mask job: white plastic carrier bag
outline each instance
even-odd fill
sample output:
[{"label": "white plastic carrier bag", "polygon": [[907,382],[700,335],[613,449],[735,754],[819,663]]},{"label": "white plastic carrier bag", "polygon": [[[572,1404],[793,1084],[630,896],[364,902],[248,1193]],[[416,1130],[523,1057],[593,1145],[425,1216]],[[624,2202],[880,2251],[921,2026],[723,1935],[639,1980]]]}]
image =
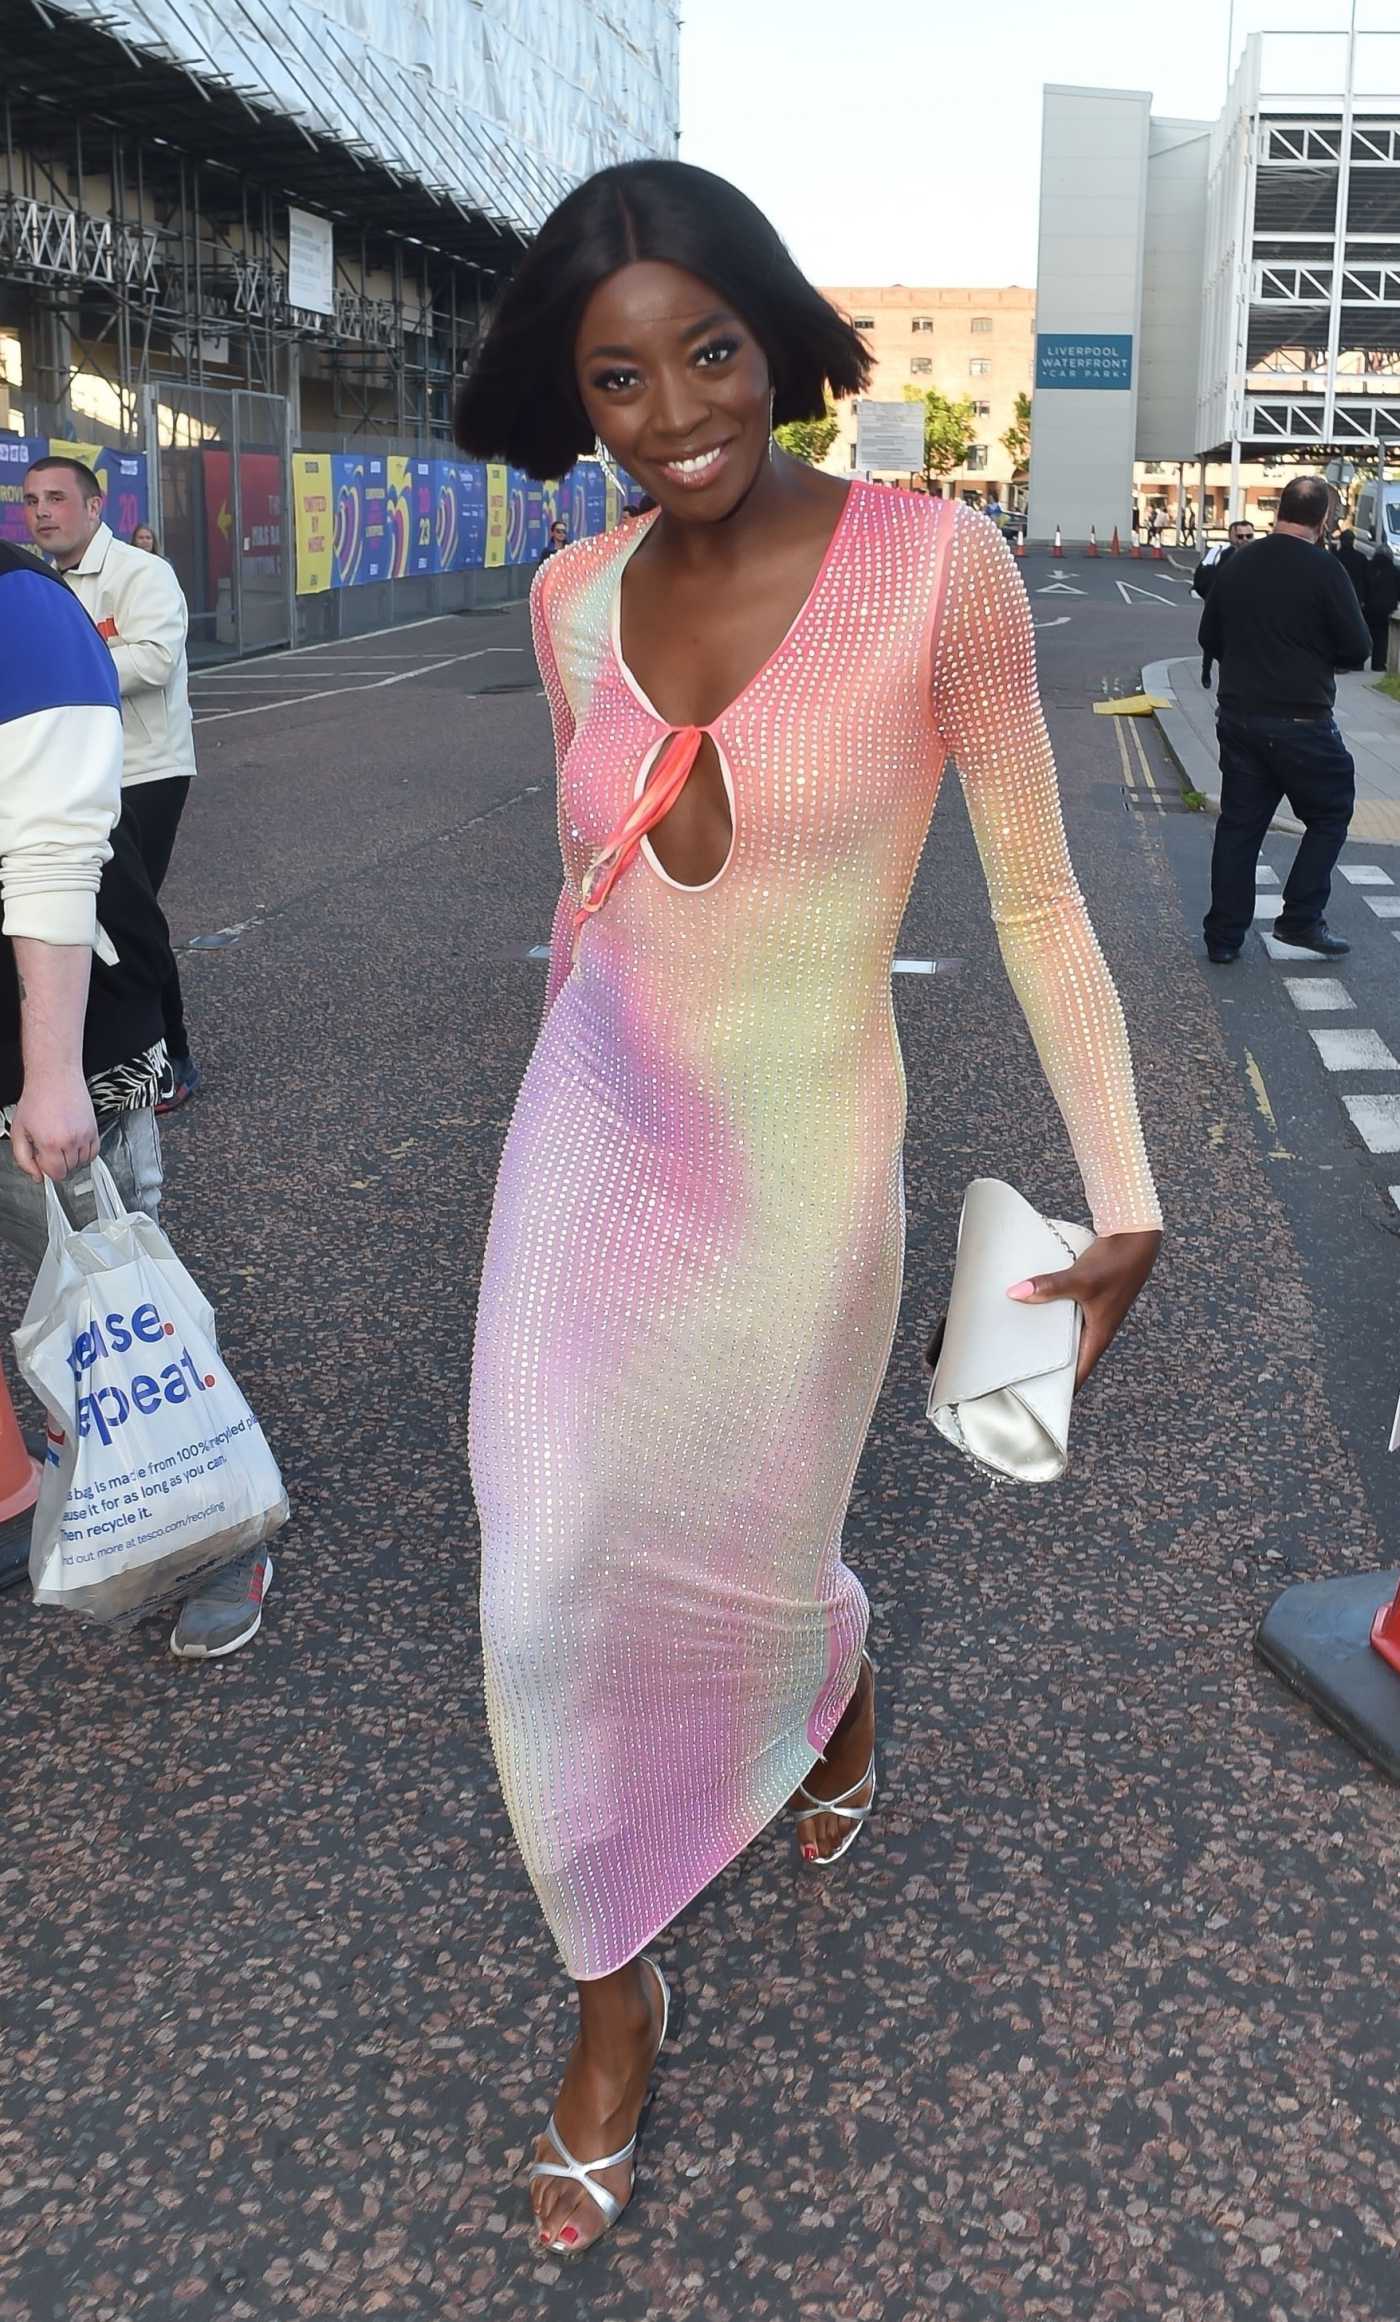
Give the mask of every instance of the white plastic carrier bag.
[{"label": "white plastic carrier bag", "polygon": [[75,1229],[46,1179],[49,1243],[14,1343],[21,1373],[43,1402],[49,1421],[46,1454],[31,1534],[30,1577],[36,1603],[58,1605],[102,1623],[128,1625],[257,1547],[284,1524],[290,1511],[278,1467],[255,1418],[218,1352],[214,1313],[155,1222],[139,1212],[126,1212],[109,1171],[99,1157],[91,1165],[97,1217],[87,1228]]}]

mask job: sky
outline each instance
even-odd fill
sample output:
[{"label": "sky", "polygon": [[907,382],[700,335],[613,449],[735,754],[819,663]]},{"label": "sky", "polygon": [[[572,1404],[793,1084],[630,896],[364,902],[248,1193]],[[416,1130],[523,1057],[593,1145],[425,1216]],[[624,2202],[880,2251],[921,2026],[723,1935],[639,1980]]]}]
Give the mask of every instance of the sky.
[{"label": "sky", "polygon": [[[1158,114],[1213,119],[1225,94],[1231,0],[682,0],[680,156],[735,180],[772,216],[808,276],[824,284],[1032,285],[1035,279],[1041,89],[1046,81],[1147,90]],[[1346,25],[1349,0],[1234,0],[1235,52],[1249,29]],[[1400,31],[1400,0],[1357,0],[1362,27]],[[1290,85],[1320,86],[1304,72]],[[1382,45],[1400,57],[1400,39]]]}]

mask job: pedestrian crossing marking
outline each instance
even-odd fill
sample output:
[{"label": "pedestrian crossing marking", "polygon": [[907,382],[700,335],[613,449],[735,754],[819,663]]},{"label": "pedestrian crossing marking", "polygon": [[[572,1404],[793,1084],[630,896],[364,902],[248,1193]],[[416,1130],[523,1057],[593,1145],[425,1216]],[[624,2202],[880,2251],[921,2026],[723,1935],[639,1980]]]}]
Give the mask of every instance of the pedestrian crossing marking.
[{"label": "pedestrian crossing marking", "polygon": [[1378,1095],[1345,1095],[1342,1101],[1355,1127],[1370,1151],[1377,1154],[1400,1152],[1400,1094]]},{"label": "pedestrian crossing marking", "polygon": [[1400,917],[1400,896],[1367,895],[1363,899],[1374,914],[1383,920]]},{"label": "pedestrian crossing marking", "polygon": [[1298,945],[1280,942],[1262,926],[1258,931],[1266,950],[1272,959],[1289,963],[1296,966],[1310,959],[1319,959],[1327,956]]},{"label": "pedestrian crossing marking", "polygon": [[1400,1071],[1400,1063],[1375,1030],[1310,1029],[1310,1036],[1316,1045],[1324,1066],[1331,1072],[1358,1071]]},{"label": "pedestrian crossing marking", "polygon": [[1291,977],[1284,979],[1285,987],[1295,1007],[1301,1012],[1317,1012],[1353,1010],[1355,1003],[1340,980],[1325,978]]},{"label": "pedestrian crossing marking", "polygon": [[1279,883],[1278,872],[1267,866],[1261,865],[1256,868],[1255,879],[1256,889],[1262,887],[1276,887]]},{"label": "pedestrian crossing marking", "polygon": [[1256,892],[1254,917],[1256,921],[1273,921],[1283,912],[1283,895],[1266,892]]},{"label": "pedestrian crossing marking", "polygon": [[1390,874],[1379,865],[1371,864],[1338,865],[1342,877],[1354,886],[1390,887],[1393,883]]}]

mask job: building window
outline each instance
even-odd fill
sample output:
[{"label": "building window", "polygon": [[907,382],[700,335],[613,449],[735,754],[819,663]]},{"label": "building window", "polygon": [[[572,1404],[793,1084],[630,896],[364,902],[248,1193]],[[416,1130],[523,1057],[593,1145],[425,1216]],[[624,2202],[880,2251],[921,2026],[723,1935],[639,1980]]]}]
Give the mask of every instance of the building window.
[{"label": "building window", "polygon": [[988,401],[977,400],[973,404],[974,415],[979,418],[989,418],[991,413],[991,405]]},{"label": "building window", "polygon": [[965,469],[970,472],[984,471],[988,464],[988,445],[981,443],[974,443],[968,446],[964,462]]},{"label": "building window", "polygon": [[868,331],[874,328],[874,318],[867,316],[858,316],[853,318],[853,328],[858,331]]},{"label": "building window", "polygon": [[911,321],[911,331],[916,334],[921,333],[931,333],[933,328],[933,318],[928,315],[915,315]]},{"label": "building window", "polygon": [[983,316],[976,316],[971,319],[970,327],[973,334],[986,334],[991,332],[993,327],[993,321],[991,317]]},{"label": "building window", "polygon": [[969,364],[969,373],[973,376],[985,376],[990,374],[992,366],[990,360],[984,357],[974,357]]},{"label": "building window", "polygon": [[932,360],[930,356],[917,355],[910,358],[910,375],[925,375],[932,372]]}]

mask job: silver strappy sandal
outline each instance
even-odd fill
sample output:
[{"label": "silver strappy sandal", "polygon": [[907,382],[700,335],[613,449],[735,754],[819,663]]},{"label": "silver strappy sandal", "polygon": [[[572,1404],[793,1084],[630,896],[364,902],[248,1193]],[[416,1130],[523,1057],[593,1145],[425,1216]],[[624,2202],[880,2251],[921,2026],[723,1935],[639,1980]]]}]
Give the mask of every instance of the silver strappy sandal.
[{"label": "silver strappy sandal", "polygon": [[[829,1867],[841,1859],[854,1844],[862,1823],[872,1812],[876,1791],[876,1772],[874,1749],[864,1775],[845,1792],[832,1799],[816,1797],[804,1784],[799,1784],[795,1795],[798,1803],[789,1805],[787,1811],[797,1823],[824,1814],[852,1823],[852,1827],[842,1842],[831,1854],[817,1857],[814,1868]],[[869,1797],[859,1805],[851,1803],[869,1784]],[[874,1665],[867,1654],[862,1658],[870,1670],[872,1682],[876,1673]]]},{"label": "silver strappy sandal", "polygon": [[[642,2123],[651,2100],[648,2096],[636,2131],[625,2146],[613,2154],[582,2163],[569,2152],[558,2132],[555,2116],[551,2115],[545,2133],[558,2158],[558,2162],[532,2161],[529,2173],[531,2183],[537,2176],[571,2180],[583,2186],[601,2211],[604,2221],[602,2232],[575,2247],[558,2238],[544,2245],[548,2254],[563,2259],[575,2259],[587,2253],[619,2219],[625,2206],[610,2190],[593,2182],[593,2173],[606,2171],[634,2158]],[[670,1987],[656,1959],[644,1953],[642,1959],[656,1977],[662,2001],[662,2023],[652,2068],[665,2043],[671,2010]]]}]

